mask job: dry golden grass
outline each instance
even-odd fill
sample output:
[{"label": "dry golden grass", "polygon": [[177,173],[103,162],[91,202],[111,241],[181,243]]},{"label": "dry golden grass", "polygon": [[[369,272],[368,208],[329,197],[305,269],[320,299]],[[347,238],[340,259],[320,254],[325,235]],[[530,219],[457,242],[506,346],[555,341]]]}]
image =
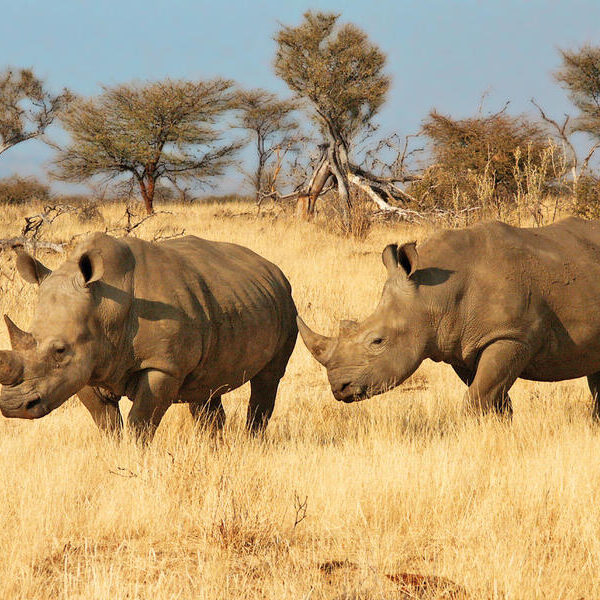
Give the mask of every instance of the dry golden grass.
[{"label": "dry golden grass", "polygon": [[[591,401],[583,381],[550,384],[516,383],[513,395],[515,412],[513,424],[468,418],[461,413],[463,386],[448,367],[427,362],[407,384],[383,396],[352,406],[334,402],[323,370],[299,342],[280,388],[275,413],[263,440],[249,439],[242,428],[248,388],[224,396],[228,423],[222,444],[195,428],[185,406],[171,407],[149,448],[100,436],[84,408],[73,399],[41,421],[0,420],[0,598],[47,599],[68,598],[139,599],[202,598],[253,599],[532,598],[600,598],[600,433],[590,420]],[[365,317],[377,302],[384,276],[379,254],[385,243],[423,237],[423,230],[374,228],[363,242],[332,237],[321,229],[282,218],[232,216],[249,208],[231,203],[225,207],[168,207],[173,215],[158,215],[139,228],[139,235],[150,239],[160,227],[180,228],[208,238],[245,244],[280,265],[291,281],[298,308],[309,323],[326,332],[334,330],[339,317]],[[25,327],[29,325],[36,291],[13,275],[13,260],[6,252],[0,256],[0,308]],[[82,225],[72,216],[59,217],[48,235],[60,239],[104,224]],[[0,238],[19,233],[23,210],[2,208]],[[413,586],[385,577],[406,573],[443,577],[465,588],[465,595],[440,579]],[[105,223],[113,226],[123,212],[121,206],[103,209]],[[50,265],[59,263],[60,257],[45,257]],[[2,330],[0,343],[7,348],[7,334]]]}]

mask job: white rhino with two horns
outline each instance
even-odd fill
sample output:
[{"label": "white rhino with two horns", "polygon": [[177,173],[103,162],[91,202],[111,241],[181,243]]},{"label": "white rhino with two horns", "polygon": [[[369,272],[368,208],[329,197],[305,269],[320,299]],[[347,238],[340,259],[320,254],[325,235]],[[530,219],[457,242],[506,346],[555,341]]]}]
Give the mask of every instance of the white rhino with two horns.
[{"label": "white rhino with two horns", "polygon": [[541,381],[558,381],[586,376],[594,399],[594,417],[600,418],[600,222],[569,218],[546,227],[521,229],[498,222],[479,224],[465,229],[441,231],[420,244],[388,245],[381,256],[389,274],[379,304],[372,315],[361,323],[341,322],[339,337],[325,337],[314,332],[298,317],[299,330],[306,345],[318,361],[326,367],[333,394],[339,401],[352,402],[383,392],[405,381],[426,358],[448,363],[468,386],[467,403],[476,412],[512,413],[509,390],[517,378]]},{"label": "white rhino with two horns", "polygon": [[28,254],[21,252],[17,260],[18,271],[28,281],[39,284],[39,299],[30,332],[22,332],[8,319],[12,350],[0,352],[0,409],[6,417],[42,418],[77,392],[99,425],[117,429],[121,421],[116,397],[127,396],[134,402],[127,420],[136,433],[152,436],[167,408],[174,402],[188,402],[193,415],[203,414],[220,428],[225,418],[220,395],[251,381],[251,393],[246,424],[253,432],[265,427],[272,413],[279,382],[284,373],[297,336],[296,313],[289,283],[278,267],[248,249],[237,245],[209,241],[191,236],[154,244],[134,238],[117,239],[104,234],[95,234],[83,241],[54,273]]}]

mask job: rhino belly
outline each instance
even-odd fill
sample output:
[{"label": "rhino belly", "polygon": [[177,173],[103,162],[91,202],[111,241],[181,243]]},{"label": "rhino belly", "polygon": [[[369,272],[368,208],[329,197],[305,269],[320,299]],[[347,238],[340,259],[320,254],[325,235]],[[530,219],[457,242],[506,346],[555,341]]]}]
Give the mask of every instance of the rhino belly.
[{"label": "rhino belly", "polygon": [[287,336],[275,314],[272,319],[259,319],[253,323],[243,323],[237,328],[222,328],[213,335],[213,340],[197,368],[191,372],[184,382],[181,391],[181,401],[201,401],[213,396],[227,393],[245,384],[266,367],[279,353]]},{"label": "rhino belly", "polygon": [[600,371],[600,328],[589,326],[586,330],[578,332],[582,335],[578,335],[573,331],[573,335],[569,335],[569,330],[563,329],[559,332],[554,331],[547,343],[542,346],[521,374],[521,378],[537,381],[559,381],[583,377]]}]

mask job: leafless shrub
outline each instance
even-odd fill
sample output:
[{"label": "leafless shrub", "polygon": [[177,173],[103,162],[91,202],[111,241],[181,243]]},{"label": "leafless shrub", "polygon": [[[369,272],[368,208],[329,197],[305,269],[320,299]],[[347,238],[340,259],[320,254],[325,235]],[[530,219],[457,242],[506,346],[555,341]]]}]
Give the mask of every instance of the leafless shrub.
[{"label": "leafless shrub", "polygon": [[22,231],[22,236],[33,238],[39,238],[42,230],[42,227],[50,225],[58,218],[62,215],[75,212],[76,208],[70,205],[57,204],[59,205],[53,205],[45,206],[42,212],[29,216],[25,217],[25,225]]},{"label": "leafless shrub", "polygon": [[64,252],[64,248],[74,239],[62,242],[53,242],[42,239],[42,233],[60,217],[66,214],[75,212],[77,209],[70,205],[57,204],[59,205],[53,205],[45,206],[42,212],[29,216],[25,216],[25,223],[20,236],[9,238],[0,239],[0,250],[10,249],[18,247],[22,247],[29,251],[35,252],[39,249],[43,249],[60,253]]},{"label": "leafless shrub", "polygon": [[77,212],[77,217],[79,222],[83,224],[101,224],[104,220],[100,211],[97,204],[92,201],[85,202],[87,203],[82,204]]}]

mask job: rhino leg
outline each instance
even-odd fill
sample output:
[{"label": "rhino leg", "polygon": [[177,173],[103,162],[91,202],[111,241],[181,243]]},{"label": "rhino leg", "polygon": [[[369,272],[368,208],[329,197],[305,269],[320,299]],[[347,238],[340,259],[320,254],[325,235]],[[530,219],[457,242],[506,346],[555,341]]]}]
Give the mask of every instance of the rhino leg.
[{"label": "rhino leg", "polygon": [[192,416],[197,422],[207,426],[213,434],[222,430],[224,426],[226,418],[220,395],[217,396],[212,396],[206,403],[198,402],[189,402],[189,409]]},{"label": "rhino leg", "polygon": [[272,414],[274,407],[280,376],[262,371],[251,380],[251,394],[248,408],[246,425],[248,430],[252,433],[259,433],[265,429]]},{"label": "rhino leg", "polygon": [[468,386],[470,385],[473,379],[473,374],[469,369],[462,367],[452,365],[452,367],[455,372],[464,384]]},{"label": "rhino leg", "polygon": [[94,421],[100,430],[106,433],[113,434],[121,434],[123,423],[118,403],[119,398],[116,396],[92,387],[87,386],[79,391],[77,395],[83,404],[89,411]]},{"label": "rhino leg", "polygon": [[593,398],[594,404],[592,415],[595,421],[600,421],[600,372],[587,376],[588,385]]},{"label": "rhino leg", "polygon": [[273,412],[279,382],[285,373],[286,367],[296,342],[297,333],[289,338],[282,350],[265,368],[251,379],[251,394],[248,408],[246,425],[248,430],[254,434],[262,432],[266,427]]},{"label": "rhino leg", "polygon": [[510,388],[526,366],[529,361],[530,355],[526,347],[521,343],[511,340],[499,340],[486,347],[480,355],[475,375],[469,387],[467,394],[467,403],[472,412],[483,414],[493,411],[510,417],[512,413],[512,405],[508,392]]},{"label": "rhino leg", "polygon": [[180,386],[179,381],[164,372],[148,369],[140,374],[133,396],[133,405],[128,416],[128,426],[136,438],[140,441],[147,442],[151,441],[158,426],[167,409],[178,398]]}]

